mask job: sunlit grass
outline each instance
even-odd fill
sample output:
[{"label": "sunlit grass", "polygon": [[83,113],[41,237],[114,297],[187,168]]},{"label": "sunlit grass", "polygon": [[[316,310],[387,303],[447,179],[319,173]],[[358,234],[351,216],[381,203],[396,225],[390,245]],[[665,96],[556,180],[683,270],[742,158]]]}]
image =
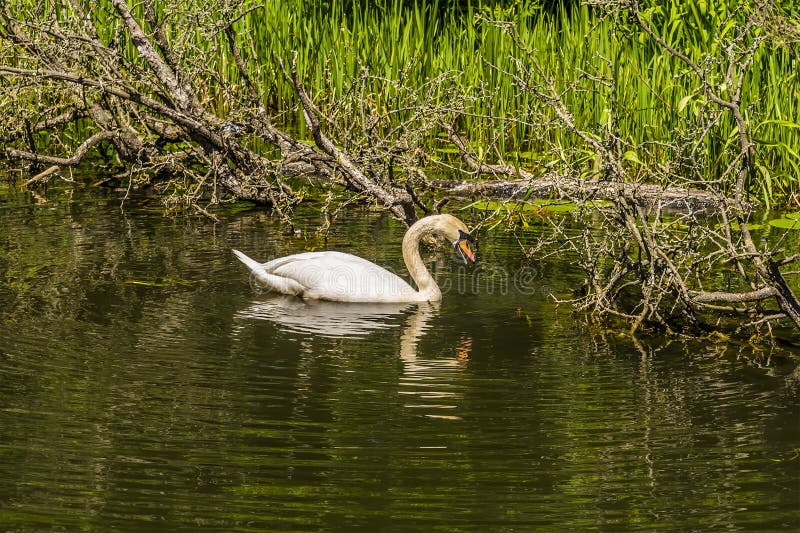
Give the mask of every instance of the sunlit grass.
[{"label": "sunlit grass", "polygon": [[[564,100],[580,127],[602,138],[611,131],[613,115],[629,161],[650,166],[669,156],[657,144],[687,137],[700,128],[707,104],[701,93],[699,81],[642,35],[607,20],[602,22],[587,6],[548,13],[519,3],[514,9],[489,8],[476,3],[442,9],[438,2],[409,4],[394,0],[350,5],[349,13],[336,1],[329,6],[292,0],[276,0],[251,13],[241,25],[242,46],[255,50],[254,68],[271,108],[281,111],[295,106],[294,91],[281,72],[279,59],[287,63],[296,51],[303,79],[321,105],[342,94],[362,67],[374,75],[419,86],[445,72],[458,72],[457,82],[465,93],[486,95],[474,100],[463,125],[474,145],[496,143],[509,160],[533,167],[571,157],[589,169],[594,157],[567,129],[526,124],[530,111],[542,105],[501,71],[518,72],[514,60],[529,61],[493,20],[511,21],[546,73],[564,90]],[[742,103],[758,144],[758,176],[750,190],[764,199],[785,198],[800,189],[800,109],[797,78],[798,55],[788,47],[762,47],[746,77]],[[669,2],[646,13],[654,25],[667,40],[699,62],[711,63],[712,79],[723,67],[724,53],[719,49],[737,32],[736,19],[726,6]],[[727,116],[704,138],[698,158],[707,176],[720,174],[731,161],[734,126]],[[612,111],[611,90],[580,80],[572,91],[566,88],[585,72],[608,77],[610,60],[616,65],[616,107]],[[377,82],[368,98],[388,100],[391,93]],[[639,154],[631,148],[647,145]]]},{"label": "sunlit grass", "polygon": [[[373,81],[362,92],[375,109],[392,110],[398,95],[384,80],[401,80],[406,86],[419,87],[445,73],[453,73],[447,80],[471,98],[460,126],[475,147],[494,147],[507,160],[534,170],[544,167],[588,174],[599,165],[596,153],[545,111],[542,100],[520,86],[503,71],[519,74],[535,60],[554,81],[578,127],[602,140],[618,133],[621,151],[634,179],[647,179],[647,169],[674,159],[670,166],[680,169],[688,160],[663,148],[663,143],[693,143],[710,110],[698,80],[682,63],[664,53],[643,34],[632,30],[624,21],[604,20],[586,6],[541,10],[532,2],[518,2],[507,8],[483,6],[480,1],[453,3],[400,1],[356,2],[285,0],[243,0],[237,12],[248,12],[234,26],[242,55],[262,93],[265,104],[283,124],[298,124],[301,119],[295,93],[284,72],[295,56],[304,85],[321,108],[345,94],[359,75],[368,71]],[[757,145],[756,174],[749,191],[768,202],[800,193],[800,64],[796,47],[766,44],[758,52],[745,80],[742,105]],[[670,43],[709,69],[711,82],[723,87],[727,46],[737,32],[748,2],[727,2],[737,10],[712,2],[687,3],[671,0],[643,12],[656,30]],[[197,31],[196,36],[179,40],[192,45],[180,53],[185,61],[208,57],[217,75],[194,81],[208,106],[223,114],[240,105],[247,93],[221,33]],[[729,166],[735,153],[734,123],[723,113],[692,155],[691,164],[706,177],[717,176]],[[101,0],[91,12],[103,39],[110,40],[119,27],[111,22],[111,8]],[[522,42],[532,50],[532,58],[523,53],[496,21],[512,21]],[[160,2],[158,9],[201,9],[201,2],[186,0],[168,7]],[[610,78],[613,63],[617,84],[604,87],[590,76]],[[130,43],[122,39],[124,55],[137,57]],[[219,20],[223,14],[203,13],[199,20]]]}]

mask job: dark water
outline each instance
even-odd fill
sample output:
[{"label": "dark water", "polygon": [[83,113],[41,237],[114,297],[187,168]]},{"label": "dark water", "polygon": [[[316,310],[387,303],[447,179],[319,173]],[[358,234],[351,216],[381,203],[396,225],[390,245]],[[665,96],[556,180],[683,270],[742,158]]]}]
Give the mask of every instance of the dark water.
[{"label": "dark water", "polygon": [[50,201],[39,205],[26,195],[0,192],[0,531],[562,531],[676,530],[774,531],[800,529],[800,399],[787,380],[800,353],[702,341],[635,340],[583,326],[548,295],[564,295],[576,283],[566,257],[522,265],[517,238],[499,231],[480,234],[479,269],[464,269],[445,251],[426,251],[445,293],[441,306],[371,307],[305,303],[256,293],[229,248],[236,247],[260,259],[325,247],[357,253],[404,274],[399,249],[402,229],[381,215],[355,211],[338,223],[326,243],[314,234],[318,221],[299,217],[300,235],[286,236],[260,211],[223,215],[224,222],[164,217],[156,205],[72,196],[70,191],[50,191]]}]

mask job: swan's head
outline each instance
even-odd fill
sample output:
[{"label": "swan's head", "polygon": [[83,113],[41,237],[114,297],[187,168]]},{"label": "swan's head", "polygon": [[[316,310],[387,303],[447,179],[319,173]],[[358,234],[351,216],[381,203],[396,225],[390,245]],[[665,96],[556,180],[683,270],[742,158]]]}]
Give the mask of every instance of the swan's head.
[{"label": "swan's head", "polygon": [[446,214],[425,217],[433,222],[433,232],[441,235],[450,241],[466,265],[469,260],[473,262],[476,260],[471,248],[474,242],[466,225],[460,220],[454,216]]}]

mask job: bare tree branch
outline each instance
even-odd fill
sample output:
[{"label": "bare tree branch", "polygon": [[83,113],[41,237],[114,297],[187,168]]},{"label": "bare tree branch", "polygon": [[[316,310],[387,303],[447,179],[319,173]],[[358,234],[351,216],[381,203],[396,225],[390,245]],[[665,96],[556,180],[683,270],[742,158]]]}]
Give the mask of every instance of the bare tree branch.
[{"label": "bare tree branch", "polygon": [[333,142],[322,133],[314,106],[299,81],[296,64],[293,62],[291,69],[292,79],[304,110],[307,124],[318,147],[333,158],[357,190],[368,192],[391,210],[393,214],[407,225],[412,224],[416,219],[413,200],[406,191],[382,187],[372,181],[361,172],[348,156],[336,147]]}]

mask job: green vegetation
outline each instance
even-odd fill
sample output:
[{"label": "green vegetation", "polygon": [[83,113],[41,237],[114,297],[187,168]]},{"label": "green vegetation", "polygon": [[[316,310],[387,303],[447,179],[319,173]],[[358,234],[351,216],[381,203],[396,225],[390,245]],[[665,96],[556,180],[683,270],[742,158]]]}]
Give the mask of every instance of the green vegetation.
[{"label": "green vegetation", "polygon": [[[246,87],[221,28],[233,19],[238,48],[275,122],[301,129],[302,113],[286,71],[295,56],[301,80],[322,112],[354,119],[359,111],[381,116],[391,129],[422,107],[448,111],[458,130],[467,133],[472,149],[489,160],[503,159],[535,172],[546,169],[594,178],[604,163],[602,154],[574,129],[612,148],[630,179],[663,183],[712,181],[731,167],[738,158],[736,125],[728,113],[709,102],[698,76],[637,27],[609,1],[607,6],[588,6],[577,1],[447,1],[380,0],[376,1],[284,0],[205,3],[198,0],[184,0],[176,4],[155,3],[155,16],[173,44],[175,63],[185,71],[209,109],[236,121],[249,106]],[[780,2],[759,19],[758,27],[747,26],[756,7],[748,0],[682,2],[645,0],[638,6],[642,17],[664,41],[703,67],[709,84],[722,98],[733,99],[732,64],[746,65],[740,103],[757,150],[746,190],[768,206],[800,195],[800,26],[798,8],[789,1]],[[136,60],[138,54],[128,34],[122,31],[108,0],[78,2],[89,12],[104,44],[118,43],[125,57]],[[438,128],[420,128],[432,160],[452,161],[456,156]],[[545,81],[551,82],[575,124],[567,128],[546,97]],[[31,11],[66,20],[67,2],[50,2],[44,7],[30,0]],[[0,38],[0,55],[5,63],[24,62],[10,42]],[[41,106],[41,94],[16,103]],[[136,4],[133,14],[145,21],[144,6]],[[24,1],[9,9],[24,13]],[[756,50],[751,63],[746,59],[750,46]],[[349,103],[369,103],[359,110]]]},{"label": "green vegetation", "polygon": [[[399,86],[422,88],[433,82],[439,95],[450,95],[454,85],[461,92],[464,117],[458,126],[469,134],[473,146],[494,147],[506,159],[533,169],[545,167],[589,174],[598,166],[598,154],[565,128],[541,126],[548,117],[540,97],[520,86],[520,82],[537,83],[528,76],[533,61],[554,81],[578,127],[605,141],[618,132],[621,157],[633,175],[648,178],[648,169],[661,165],[674,165],[677,174],[699,172],[707,179],[723,173],[735,156],[735,123],[711,109],[698,80],[683,64],[666,54],[642,32],[622,21],[585,5],[542,8],[535,2],[518,2],[502,9],[477,2],[458,6],[390,0],[374,3],[305,2],[298,0],[274,0],[251,12],[236,26],[242,49],[251,56],[252,73],[269,97],[268,105],[277,110],[292,110],[297,98],[281,67],[297,52],[299,69],[316,102],[330,106],[351,89],[353,80],[368,72],[372,82],[358,87],[378,110],[396,110]],[[759,47],[744,82],[742,102],[759,154],[749,191],[767,203],[800,193],[800,66],[795,25],[771,28],[777,33]],[[641,12],[667,42],[707,69],[709,80],[725,96],[730,89],[725,86],[728,55],[745,53],[734,48],[750,7],[745,1],[686,3],[672,0]],[[672,153],[660,144],[673,142],[688,145],[704,129],[710,129],[695,153]],[[234,64],[229,60],[222,66],[231,80],[239,77]],[[766,26],[753,35],[771,30]],[[513,22],[514,34],[505,22]]]}]

